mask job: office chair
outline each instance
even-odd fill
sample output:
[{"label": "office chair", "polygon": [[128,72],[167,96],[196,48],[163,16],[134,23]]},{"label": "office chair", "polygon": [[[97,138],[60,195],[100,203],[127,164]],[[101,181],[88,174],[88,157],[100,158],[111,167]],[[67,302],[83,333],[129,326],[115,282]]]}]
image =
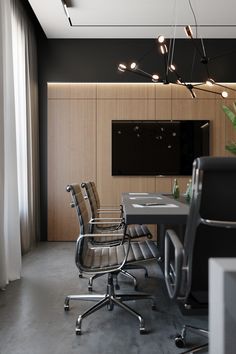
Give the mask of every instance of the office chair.
[{"label": "office chair", "polygon": [[[201,308],[207,308],[208,304],[208,259],[214,257],[236,257],[236,190],[235,186],[236,176],[236,158],[220,157],[202,157],[195,160],[193,166],[193,191],[184,239],[180,239],[174,230],[167,230],[165,236],[165,281],[170,298],[175,299],[182,303],[186,311]],[[185,340],[187,331],[190,330],[202,334],[207,335],[207,330],[191,326],[185,325],[180,334],[176,336],[175,341],[177,347],[185,347]],[[190,353],[198,352],[202,349],[206,349],[207,343],[203,345],[194,348],[183,353]]]},{"label": "office chair", "polygon": [[[123,214],[122,204],[119,208],[100,208],[100,201],[96,186],[94,182],[82,182],[81,187],[85,189],[86,193],[90,206],[92,218],[95,222],[100,222],[92,226],[94,232],[100,232],[110,230],[116,230],[123,226],[124,228],[124,224],[117,225],[117,224],[111,225],[113,224],[102,224],[102,221],[112,220],[109,218],[103,218],[99,215],[106,213],[112,214],[115,212],[119,212],[122,219]],[[152,238],[152,234],[146,225],[139,224],[141,225],[135,224],[137,225],[128,225],[128,226],[126,231],[133,240],[137,238],[142,237]],[[98,242],[102,242],[99,239]]]},{"label": "office chair", "polygon": [[107,306],[108,310],[113,310],[115,304],[127,311],[139,320],[139,329],[141,334],[146,332],[144,321],[141,315],[127,305],[122,301],[149,299],[153,301],[153,310],[155,307],[155,298],[149,294],[143,293],[116,294],[114,287],[114,280],[119,272],[123,270],[126,265],[135,264],[156,258],[157,254],[157,249],[155,243],[150,240],[135,242],[130,242],[130,236],[123,234],[123,238],[118,245],[108,246],[94,246],[90,241],[95,237],[108,237],[108,238],[120,236],[113,233],[103,234],[90,234],[90,224],[87,222],[88,216],[86,205],[80,186],[78,185],[68,185],[66,190],[75,192],[77,205],[76,206],[80,221],[80,235],[77,240],[76,244],[75,261],[79,271],[89,275],[94,274],[102,275],[107,274],[108,276],[107,289],[105,294],[83,295],[69,295],[65,297],[64,308],[66,312],[70,309],[69,304],[71,299],[72,300],[99,301],[83,314],[79,316],[76,322],[76,334],[81,334],[81,328],[82,320],[102,307]]},{"label": "office chair", "polygon": [[[76,184],[67,186],[67,190],[71,195],[71,207],[75,208],[81,229],[82,227],[83,229],[85,224],[88,225],[89,232],[94,234],[94,237],[90,238],[90,243],[94,246],[110,246],[119,245],[123,238],[125,233],[131,238],[138,228],[130,230],[130,226],[126,227],[124,223],[123,219],[118,218],[106,218],[101,221],[94,219],[91,220],[87,211],[86,204],[87,203],[83,202],[83,207],[85,207],[86,211],[84,214],[84,221],[81,225],[80,209],[79,205],[82,201],[83,194],[77,193],[78,189],[80,192],[81,190],[78,184]],[[126,277],[131,278],[134,284],[134,288],[137,289],[137,280],[135,276],[127,271],[131,269],[135,270],[138,269],[143,269],[145,273],[145,277],[148,277],[148,272],[147,268],[143,265],[139,264],[138,265],[129,263],[125,265],[122,269],[120,273]],[[89,277],[88,287],[88,291],[92,291],[93,283],[94,280],[102,275],[101,273],[97,273]],[[103,236],[104,232],[108,232],[111,234],[109,238],[107,235]],[[116,278],[116,289],[120,289],[119,288],[118,280]],[[105,230],[101,227],[97,228],[97,225],[101,225],[105,225]],[[79,272],[79,277],[83,276],[82,272]],[[108,229],[109,225],[112,225],[112,229]],[[114,225],[117,225],[114,230]]]}]

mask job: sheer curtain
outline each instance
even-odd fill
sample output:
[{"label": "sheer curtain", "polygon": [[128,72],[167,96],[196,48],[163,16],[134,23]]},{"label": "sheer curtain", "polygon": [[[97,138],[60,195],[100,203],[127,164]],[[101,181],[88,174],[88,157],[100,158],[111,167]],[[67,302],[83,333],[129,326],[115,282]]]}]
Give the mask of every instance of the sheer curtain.
[{"label": "sheer curtain", "polygon": [[28,251],[33,245],[39,234],[39,209],[38,202],[39,198],[38,177],[38,127],[37,104],[37,86],[36,53],[35,42],[32,30],[20,2],[16,0],[5,0],[0,2],[0,122],[0,288],[4,287],[11,280],[19,279],[21,274],[21,254]]}]

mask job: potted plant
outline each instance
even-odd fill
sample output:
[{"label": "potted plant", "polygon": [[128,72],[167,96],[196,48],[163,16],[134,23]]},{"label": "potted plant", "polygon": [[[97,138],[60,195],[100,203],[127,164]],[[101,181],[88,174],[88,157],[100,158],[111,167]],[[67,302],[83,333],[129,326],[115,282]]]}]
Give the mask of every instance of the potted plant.
[{"label": "potted plant", "polygon": [[[235,130],[236,128],[236,103],[233,103],[233,110],[232,110],[228,107],[224,105],[222,107],[223,110],[230,121],[231,121],[234,128]],[[236,156],[236,142],[232,141],[229,145],[228,143],[225,147],[226,149],[227,150],[233,154],[235,154]]]}]

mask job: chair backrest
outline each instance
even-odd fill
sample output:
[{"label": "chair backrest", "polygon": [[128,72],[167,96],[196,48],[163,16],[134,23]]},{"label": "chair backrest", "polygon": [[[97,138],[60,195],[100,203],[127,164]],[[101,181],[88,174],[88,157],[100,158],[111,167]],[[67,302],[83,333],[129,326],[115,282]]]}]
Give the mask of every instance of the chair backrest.
[{"label": "chair backrest", "polygon": [[89,203],[91,211],[91,215],[93,219],[94,218],[98,217],[97,215],[97,211],[98,207],[97,204],[97,200],[96,196],[94,192],[94,189],[92,185],[95,182],[83,182],[81,185],[82,188],[85,188],[86,194],[88,198]]},{"label": "chair backrest", "polygon": [[86,234],[91,232],[91,227],[89,223],[89,217],[86,204],[81,188],[79,184],[71,184],[66,187],[67,192],[70,192],[71,196],[71,206],[75,208],[76,210],[80,226],[80,234]]},{"label": "chair backrest", "polygon": [[193,297],[199,302],[207,302],[208,288],[208,259],[214,257],[236,257],[236,164],[236,158],[224,157],[203,157],[195,160],[193,167],[193,192],[189,215],[186,227],[186,231],[184,239],[184,250],[185,250],[183,266],[188,270],[183,273],[181,290],[185,292],[185,297],[189,296]]},{"label": "chair backrest", "polygon": [[95,182],[91,181],[90,183],[93,190],[94,195],[96,203],[96,206],[98,210],[101,206],[99,195],[97,189]]}]

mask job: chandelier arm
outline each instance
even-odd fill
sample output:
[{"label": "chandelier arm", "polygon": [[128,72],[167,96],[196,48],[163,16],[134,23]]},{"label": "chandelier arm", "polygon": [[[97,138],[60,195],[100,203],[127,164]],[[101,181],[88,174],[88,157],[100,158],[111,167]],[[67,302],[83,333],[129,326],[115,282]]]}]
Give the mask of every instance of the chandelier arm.
[{"label": "chandelier arm", "polygon": [[216,82],[214,82],[214,84],[220,87],[234,91],[236,91],[236,89],[223,85]]},{"label": "chandelier arm", "polygon": [[191,85],[194,87],[192,88],[200,91],[209,92],[207,93],[212,93],[216,94],[221,95],[221,94],[222,93],[211,90],[204,89],[197,86],[197,88],[195,85]]},{"label": "chandelier arm", "polygon": [[152,75],[140,69],[132,70],[127,68],[125,71],[130,72],[137,75],[147,78],[152,78]]},{"label": "chandelier arm", "polygon": [[234,50],[223,54],[217,55],[218,56],[208,58],[208,61],[213,61],[220,58],[234,54],[236,54],[236,50]]},{"label": "chandelier arm", "polygon": [[142,57],[138,59],[137,62],[138,63],[142,62],[142,60],[152,52],[153,52],[156,46],[155,43],[154,43],[151,49],[150,49],[146,52],[145,53],[145,54],[141,56]]}]

